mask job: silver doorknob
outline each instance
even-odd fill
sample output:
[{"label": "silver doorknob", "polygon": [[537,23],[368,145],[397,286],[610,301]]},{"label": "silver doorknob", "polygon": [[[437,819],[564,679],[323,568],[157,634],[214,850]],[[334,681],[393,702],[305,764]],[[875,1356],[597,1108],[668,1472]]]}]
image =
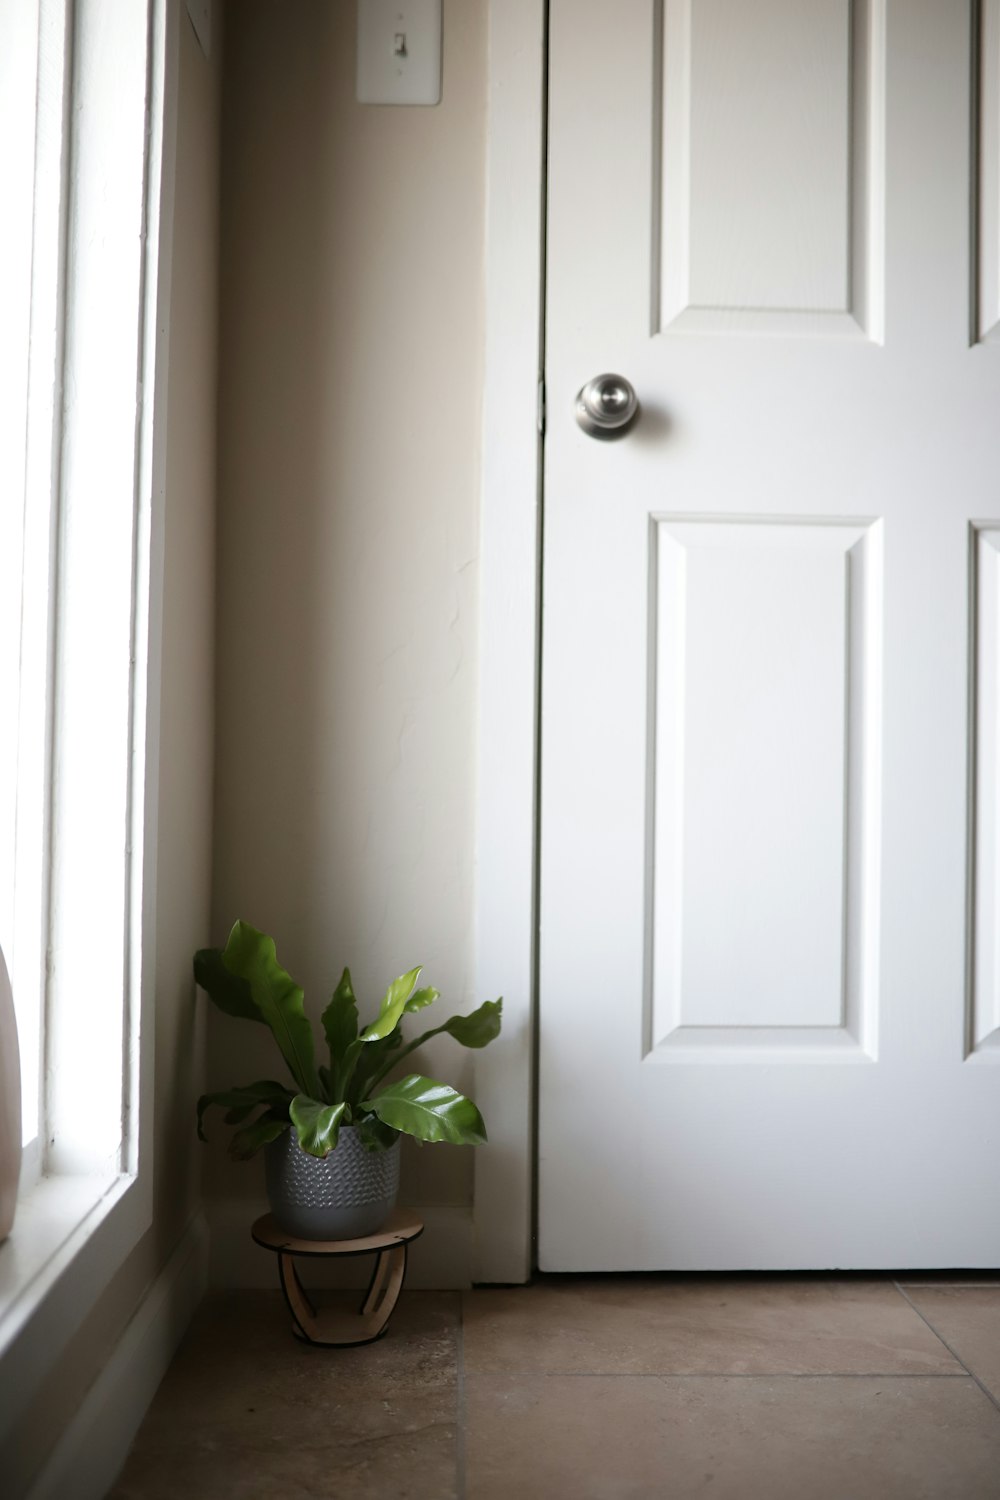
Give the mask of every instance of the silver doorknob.
[{"label": "silver doorknob", "polygon": [[619,435],[631,425],[639,409],[639,403],[634,389],[628,380],[618,374],[606,373],[592,379],[578,392],[575,402],[576,421],[583,431],[592,437],[605,438]]}]

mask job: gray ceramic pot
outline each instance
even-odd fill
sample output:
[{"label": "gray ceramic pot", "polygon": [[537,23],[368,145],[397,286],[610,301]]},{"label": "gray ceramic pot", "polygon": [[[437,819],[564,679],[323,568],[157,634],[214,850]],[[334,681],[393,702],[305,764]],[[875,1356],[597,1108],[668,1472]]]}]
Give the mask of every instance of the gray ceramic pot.
[{"label": "gray ceramic pot", "polygon": [[302,1152],[293,1127],[265,1148],[266,1191],[273,1215],[282,1229],[300,1238],[326,1240],[358,1238],[377,1232],[391,1213],[398,1194],[400,1151],[399,1138],[387,1151],[369,1152],[363,1148],[353,1127],[341,1127],[336,1149],[323,1159]]}]

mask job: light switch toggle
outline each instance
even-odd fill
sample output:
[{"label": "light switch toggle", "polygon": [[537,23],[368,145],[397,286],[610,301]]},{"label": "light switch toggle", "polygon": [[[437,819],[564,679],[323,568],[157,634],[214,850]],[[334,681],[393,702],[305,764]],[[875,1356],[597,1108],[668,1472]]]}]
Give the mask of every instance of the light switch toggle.
[{"label": "light switch toggle", "polygon": [[[357,0],[357,71],[356,98],[362,104],[410,106],[439,104],[442,93],[442,0]],[[1,11],[5,0],[0,0]]]}]

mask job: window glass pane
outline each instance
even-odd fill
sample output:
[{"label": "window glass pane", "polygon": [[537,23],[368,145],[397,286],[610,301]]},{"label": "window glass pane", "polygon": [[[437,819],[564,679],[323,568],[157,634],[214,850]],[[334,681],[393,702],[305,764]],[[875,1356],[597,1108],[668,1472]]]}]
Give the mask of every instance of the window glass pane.
[{"label": "window glass pane", "polygon": [[43,826],[18,827],[18,765],[24,753],[21,699],[22,613],[37,604],[47,614],[47,593],[43,590],[40,602],[22,588],[24,553],[24,511],[29,335],[31,295],[38,17],[37,5],[24,1],[0,7],[0,201],[4,206],[0,251],[0,573],[0,941],[10,969],[17,1008],[22,1069],[23,1125],[26,1143],[38,1133],[39,973],[38,954],[19,951],[15,905],[15,883],[19,842],[37,866]]}]

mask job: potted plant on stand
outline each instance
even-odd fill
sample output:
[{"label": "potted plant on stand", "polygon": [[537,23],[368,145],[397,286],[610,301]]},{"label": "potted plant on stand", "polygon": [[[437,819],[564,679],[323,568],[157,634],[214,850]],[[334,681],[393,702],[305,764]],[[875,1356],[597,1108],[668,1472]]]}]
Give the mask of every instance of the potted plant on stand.
[{"label": "potted plant on stand", "polygon": [[419,966],[390,983],[375,1019],[362,1030],[349,969],[345,969],[321,1018],[329,1062],[317,1062],[313,1033],[303,1005],[303,991],[278,964],[274,940],[240,920],[234,926],[225,949],[202,949],[194,957],[194,977],[218,1008],[232,1016],[269,1026],[293,1083],[267,1079],[207,1094],[198,1101],[198,1133],[202,1140],[205,1111],[214,1105],[226,1109],[225,1121],[236,1128],[230,1142],[229,1155],[244,1161],[264,1147],[267,1191],[272,1213],[282,1228],[301,1239],[340,1240],[373,1234],[391,1213],[398,1189],[400,1136],[405,1133],[421,1141],[476,1145],[486,1141],[485,1125],[475,1103],[448,1085],[415,1073],[388,1083],[388,1075],[413,1051],[434,1035],[448,1034],[465,1047],[483,1048],[500,1033],[502,1001],[485,1002],[468,1016],[456,1016],[406,1042],[402,1034],[403,1019],[430,1006],[440,995],[433,987],[418,987]]}]

